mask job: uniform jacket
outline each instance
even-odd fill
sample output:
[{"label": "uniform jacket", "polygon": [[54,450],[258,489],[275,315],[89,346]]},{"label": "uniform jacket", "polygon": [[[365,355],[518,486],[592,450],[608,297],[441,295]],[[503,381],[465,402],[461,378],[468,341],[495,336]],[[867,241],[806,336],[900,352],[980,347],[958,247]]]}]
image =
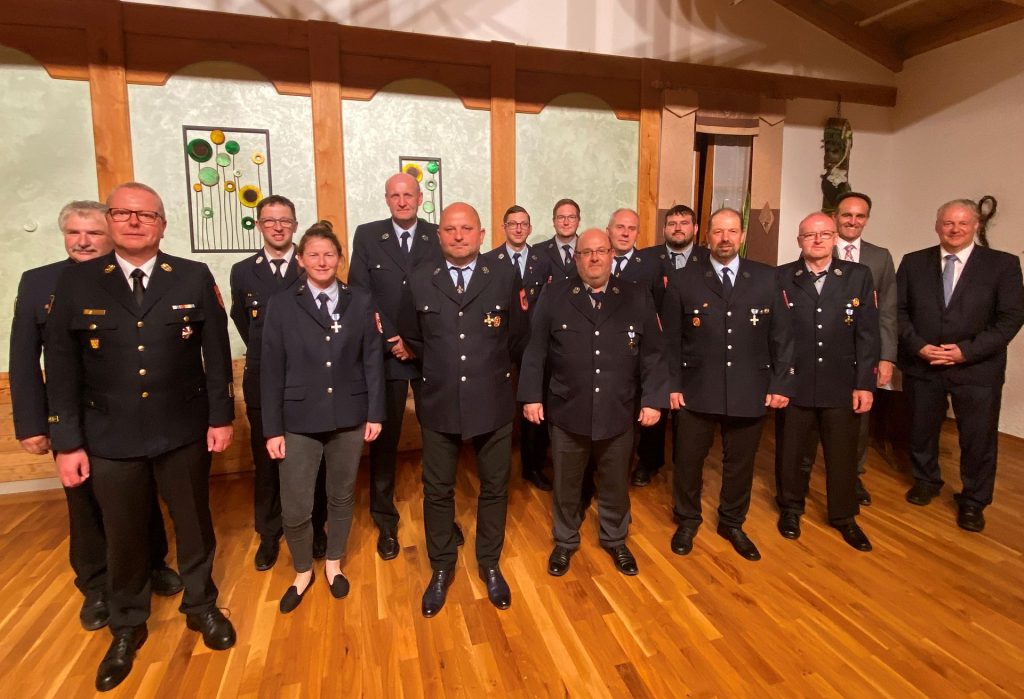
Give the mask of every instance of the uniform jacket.
[{"label": "uniform jacket", "polygon": [[349,284],[369,291],[380,314],[385,342],[383,346],[385,371],[387,379],[420,379],[420,373],[416,362],[399,360],[392,355],[386,339],[399,334],[398,325],[402,301],[407,291],[409,275],[420,264],[437,265],[441,260],[436,225],[421,219],[417,221],[414,241],[409,256],[402,252],[399,241],[395,235],[391,218],[359,225],[355,232],[349,274]]},{"label": "uniform jacket", "polygon": [[49,433],[46,391],[40,364],[46,324],[51,301],[59,278],[65,269],[74,264],[70,258],[52,264],[26,271],[20,281],[17,294],[10,338],[9,375],[15,432],[16,438],[20,440]]},{"label": "uniform jacket", "polygon": [[676,271],[670,279],[662,314],[666,340],[671,390],[683,393],[686,407],[693,411],[739,417],[757,417],[765,414],[765,397],[770,393],[793,397],[794,349],[789,313],[772,267],[742,258],[729,300],[723,297],[722,283],[708,259]]},{"label": "uniform jacket", "polygon": [[263,430],[267,437],[284,435],[285,431],[296,433],[318,433],[386,420],[382,336],[377,324],[374,306],[368,291],[339,283],[338,301],[332,323],[325,322],[313,296],[303,279],[292,290],[272,296],[267,311],[262,337],[261,385]]},{"label": "uniform jacket", "polygon": [[[671,276],[677,271],[673,265],[669,253],[664,244],[661,244],[646,248],[639,251],[649,257],[654,257],[658,263],[657,272],[652,284],[652,290],[657,310],[661,313],[665,295]],[[702,260],[708,259],[709,253],[706,247],[700,246],[694,243],[690,255],[687,259],[687,265],[696,264]]]},{"label": "uniform jacket", "polygon": [[[899,366],[907,374],[920,378],[943,378],[960,385],[996,386],[1004,383],[1008,345],[1024,323],[1024,293],[1020,261],[1015,255],[976,245],[962,270],[948,306],[944,306],[941,270],[941,247],[936,246],[908,254],[902,259],[897,275],[899,336]],[[940,344],[956,343],[967,361],[953,366],[933,367],[917,355],[924,344]]]},{"label": "uniform jacket", "polygon": [[[540,254],[535,246],[528,245],[525,252],[527,257],[526,264],[526,273],[523,279],[522,284],[529,310],[535,305],[551,274],[549,258]],[[493,267],[503,264],[509,265],[515,273],[515,268],[504,243],[490,251],[481,255],[482,259],[487,261],[489,265]]]},{"label": "uniform jacket", "polygon": [[92,455],[113,459],[153,457],[204,438],[209,426],[231,425],[234,415],[231,360],[226,315],[221,297],[207,265],[159,252],[141,308],[135,304],[130,287],[112,254],[68,267],[58,282],[47,328],[45,353],[51,442],[57,452],[83,447]]},{"label": "uniform jacket", "polygon": [[552,238],[537,244],[534,248],[548,264],[549,270],[549,278],[552,282],[564,279],[578,279],[578,272],[574,261],[567,268],[564,263],[564,251],[559,247],[557,237]]},{"label": "uniform jacket", "polygon": [[511,376],[513,363],[519,361],[528,331],[525,298],[510,264],[492,265],[480,256],[463,295],[457,293],[446,264],[420,266],[411,274],[410,287],[412,312],[403,316],[402,328],[422,366],[422,383],[416,413],[422,427],[443,433],[460,434],[466,438],[490,432],[510,422],[515,410]]},{"label": "uniform jacket", "polygon": [[874,286],[869,268],[862,264],[833,259],[819,297],[805,263],[802,258],[778,268],[777,277],[787,300],[791,318],[795,348],[795,391],[790,404],[806,407],[852,407],[852,390],[874,391],[876,387],[875,367],[878,361],[879,345],[878,310],[875,305]]},{"label": "uniform jacket", "polygon": [[[567,431],[597,439],[608,439],[626,431],[636,419],[639,406],[662,409],[668,407],[668,394],[663,356],[663,339],[651,296],[645,287],[611,277],[600,310],[595,309],[583,284],[577,279],[553,283],[544,293],[531,319],[531,337],[524,356],[517,400],[526,403],[545,403],[545,419]],[[636,388],[640,376],[640,396]]]},{"label": "uniform jacket", "polygon": [[269,262],[264,252],[261,251],[238,262],[232,267],[230,276],[231,300],[230,316],[246,347],[246,360],[243,378],[243,390],[246,406],[258,409],[261,403],[260,394],[260,375],[261,341],[269,298],[278,292],[294,288],[299,281],[300,271],[297,260],[297,254],[293,254],[283,277],[275,277],[274,268]]},{"label": "uniform jacket", "polygon": [[[877,295],[880,332],[880,359],[896,363],[898,356],[897,288],[895,268],[891,254],[887,249],[870,243],[861,238],[860,263],[869,266]],[[840,237],[833,253],[835,257],[841,259],[841,249],[845,242]]]}]

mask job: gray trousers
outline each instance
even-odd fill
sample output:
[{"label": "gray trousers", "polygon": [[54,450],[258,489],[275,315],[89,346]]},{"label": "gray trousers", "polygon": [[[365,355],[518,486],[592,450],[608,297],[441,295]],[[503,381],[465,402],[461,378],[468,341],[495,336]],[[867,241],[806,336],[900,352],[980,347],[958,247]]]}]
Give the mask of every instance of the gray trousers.
[{"label": "gray trousers", "polygon": [[325,433],[307,434],[285,432],[285,457],[279,465],[283,529],[296,571],[302,573],[312,568],[313,529],[311,524],[316,480],[321,461],[325,458],[327,501],[327,560],[339,560],[344,555],[351,527],[354,499],[354,490],[363,443],[364,425]]},{"label": "gray trousers", "polygon": [[553,537],[556,545],[575,551],[580,545],[579,529],[584,517],[581,493],[585,470],[592,459],[596,467],[599,538],[602,547],[622,546],[625,542],[631,520],[629,494],[629,474],[633,448],[634,427],[631,422],[626,432],[609,439],[595,441],[589,437],[568,432],[553,424],[549,425],[554,469],[553,512]]}]

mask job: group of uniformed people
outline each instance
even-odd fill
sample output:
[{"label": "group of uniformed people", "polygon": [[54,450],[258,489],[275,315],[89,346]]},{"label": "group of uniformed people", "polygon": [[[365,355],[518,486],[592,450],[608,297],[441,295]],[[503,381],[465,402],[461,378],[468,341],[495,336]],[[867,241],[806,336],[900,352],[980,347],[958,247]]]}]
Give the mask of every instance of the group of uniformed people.
[{"label": "group of uniformed people", "polygon": [[[552,239],[531,247],[528,211],[512,205],[503,216],[505,243],[481,255],[486,234],[475,209],[462,202],[445,207],[437,226],[417,217],[422,197],[416,178],[399,172],[384,183],[390,217],[356,228],[347,283],[338,281],[343,249],[329,222],[318,222],[293,243],[298,223],[290,200],[270,195],[256,207],[264,248],[232,267],[230,315],[247,348],[243,386],[255,472],[256,569],[273,567],[284,534],[297,576],[279,602],[282,613],[294,611],[314,583],[314,559],[324,558],[324,579],[336,599],[350,591],[342,567],[353,515],[354,489],[363,442],[370,443],[370,508],[382,560],[397,557],[399,513],[393,502],[398,445],[410,386],[422,435],[424,526],[432,574],[421,601],[424,617],[443,609],[464,535],[455,519],[454,496],[459,451],[467,440],[475,453],[480,484],[474,542],[479,573],[494,607],[508,609],[512,594],[499,566],[504,539],[514,420],[518,414],[523,478],[552,496],[554,546],[546,568],[553,577],[567,573],[591,499],[596,496],[600,543],[621,573],[636,576],[639,567],[627,544],[630,520],[629,485],[646,486],[664,463],[666,424],[672,422],[674,553],[688,555],[701,522],[702,469],[717,430],[724,444],[717,530],[747,560],[761,558],[743,529],[764,416],[776,409],[776,492],[781,536],[796,539],[819,439],[824,448],[829,522],[858,551],[872,548],[854,517],[871,499],[857,473],[866,452],[866,419],[876,388],[890,384],[898,333],[912,392],[936,405],[950,393],[966,439],[966,452],[988,460],[963,462],[958,524],[980,532],[995,476],[994,439],[1007,345],[1024,321],[1024,290],[1016,257],[973,246],[979,212],[972,202],[958,199],[939,208],[936,225],[941,245],[918,254],[934,264],[935,288],[920,289],[901,269],[898,315],[892,257],[860,239],[872,203],[865,194],[844,194],[835,215],[812,213],[799,224],[800,259],[777,268],[742,258],[743,216],[730,208],[714,212],[706,226],[707,248],[696,244],[697,217],[688,206],[674,206],[663,218],[664,243],[638,251],[639,217],[630,209],[615,210],[606,228],[578,232],[581,209],[569,198],[554,204]],[[141,183],[125,183],[105,203],[71,202],[59,215],[69,260],[25,273],[19,291],[12,337],[11,376],[17,436],[35,454],[53,450],[70,509],[72,563],[85,598],[80,617],[88,630],[109,624],[114,638],[97,672],[96,687],[105,691],[123,682],[145,637],[150,595],[184,593],[180,609],[212,650],[232,647],[235,629],[218,608],[212,569],[215,547],[207,484],[212,454],[231,444],[234,409],[226,308],[207,266],[160,252],[166,220],[160,195]],[[937,465],[937,407],[915,418],[913,504],[927,504],[942,485]],[[176,534],[180,577],[163,563],[167,549],[156,493],[167,503]],[[989,392],[969,385],[972,365],[981,365]],[[951,318],[936,325],[924,317],[937,310]],[[992,288],[979,300],[967,282]],[[984,256],[990,279],[970,261]],[[553,479],[543,472],[550,445]],[[38,366],[45,345],[46,384]]]}]

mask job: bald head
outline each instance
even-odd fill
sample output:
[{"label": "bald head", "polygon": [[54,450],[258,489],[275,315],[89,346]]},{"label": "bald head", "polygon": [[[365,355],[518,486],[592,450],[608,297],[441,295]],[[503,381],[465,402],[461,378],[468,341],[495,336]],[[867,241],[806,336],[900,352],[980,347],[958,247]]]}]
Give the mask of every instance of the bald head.
[{"label": "bald head", "polygon": [[634,247],[639,231],[639,216],[633,209],[621,208],[614,212],[610,218],[607,229],[615,254],[620,255],[627,253]]},{"label": "bald head", "polygon": [[438,229],[439,241],[445,258],[450,264],[461,267],[470,263],[478,256],[486,231],[481,227],[479,213],[469,204],[462,202],[456,202],[445,208],[442,212]]},{"label": "bald head", "polygon": [[808,215],[800,222],[798,231],[797,242],[801,249],[801,254],[804,260],[815,269],[826,267],[828,262],[832,255],[836,237],[836,226],[834,218],[819,211]]},{"label": "bald head", "polygon": [[422,193],[415,178],[405,173],[398,173],[388,178],[385,184],[385,198],[393,220],[402,228],[409,228],[416,220],[420,204],[422,203]]},{"label": "bald head", "polygon": [[611,274],[612,258],[612,241],[607,231],[595,228],[586,230],[578,239],[576,247],[576,266],[582,281],[592,288],[600,288],[606,284]]}]

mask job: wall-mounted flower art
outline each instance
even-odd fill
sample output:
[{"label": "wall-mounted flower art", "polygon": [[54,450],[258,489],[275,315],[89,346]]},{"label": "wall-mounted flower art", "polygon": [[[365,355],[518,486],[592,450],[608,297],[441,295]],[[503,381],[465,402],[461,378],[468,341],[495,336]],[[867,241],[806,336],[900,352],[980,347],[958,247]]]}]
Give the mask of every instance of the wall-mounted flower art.
[{"label": "wall-mounted flower art", "polygon": [[196,126],[182,126],[192,248],[192,252],[229,252],[258,250],[263,243],[254,225],[255,209],[260,199],[273,193],[272,185],[269,130],[261,129]]},{"label": "wall-mounted flower art", "polygon": [[441,159],[433,157],[400,156],[399,161],[399,170],[414,177],[419,182],[423,197],[420,215],[426,220],[433,223],[437,223],[443,206],[442,193],[442,178]]}]

